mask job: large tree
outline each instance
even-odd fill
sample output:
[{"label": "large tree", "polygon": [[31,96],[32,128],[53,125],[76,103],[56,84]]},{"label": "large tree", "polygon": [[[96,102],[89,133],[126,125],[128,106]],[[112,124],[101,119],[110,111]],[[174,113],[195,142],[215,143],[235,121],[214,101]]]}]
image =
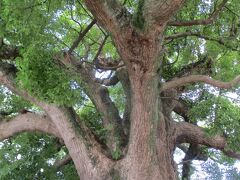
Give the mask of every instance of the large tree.
[{"label": "large tree", "polygon": [[[55,136],[58,140],[58,146],[53,152],[63,148],[68,150],[69,155],[54,164],[59,167],[72,160],[80,179],[159,179],[163,180],[177,179],[177,165],[172,158],[177,147],[186,153],[182,163],[182,179],[189,179],[191,160],[206,160],[209,155],[213,159],[221,156],[213,154],[219,151],[227,156],[239,159],[240,121],[239,107],[228,97],[230,92],[238,94],[237,86],[240,81],[239,50],[240,5],[238,0],[197,0],[193,1],[175,0],[71,0],[67,1],[55,0],[0,0],[0,77],[2,102],[1,107],[0,140],[2,140],[26,131],[38,131]],[[36,147],[36,152],[41,151]],[[10,156],[4,156],[7,160]]]}]

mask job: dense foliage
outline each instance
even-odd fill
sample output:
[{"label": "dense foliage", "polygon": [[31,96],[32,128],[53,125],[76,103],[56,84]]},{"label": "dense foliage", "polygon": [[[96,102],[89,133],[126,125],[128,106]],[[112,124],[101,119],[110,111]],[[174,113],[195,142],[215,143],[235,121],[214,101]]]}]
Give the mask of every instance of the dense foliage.
[{"label": "dense foliage", "polygon": [[[107,131],[112,128],[110,124],[106,129],[101,118],[102,114],[98,112],[84,91],[86,88],[80,77],[73,73],[69,73],[72,67],[63,70],[62,66],[56,59],[63,57],[63,52],[69,49],[78,36],[93,20],[91,13],[87,10],[82,0],[0,0],[0,38],[6,44],[13,47],[18,47],[18,57],[13,60],[0,60],[16,65],[18,70],[17,77],[17,84],[38,99],[60,105],[74,106],[75,110],[90,128],[99,141],[105,143]],[[180,76],[197,62],[203,62],[190,74],[206,74],[218,80],[229,81],[240,74],[240,5],[239,0],[229,0],[213,24],[202,26],[169,26],[165,32],[164,49],[165,53],[162,58],[161,71],[163,75],[161,81],[164,82]],[[62,158],[67,152],[65,146],[55,138],[44,134],[24,133],[5,140],[0,143],[0,179],[77,179],[77,175],[72,162],[58,169],[53,165],[55,161]],[[240,153],[240,121],[239,88],[229,91],[223,90],[199,83],[195,83],[185,86],[181,98],[190,107],[189,116],[190,122],[203,127],[211,136],[217,134],[224,134],[227,138],[229,148]],[[109,35],[99,24],[95,24],[82,39],[81,43],[74,50],[74,54],[80,62],[95,67],[96,56],[100,56],[118,61],[119,56]],[[202,147],[211,161],[204,164],[201,169],[206,171],[208,179],[217,179],[223,175],[228,179],[236,179],[240,177],[239,172],[234,168],[235,161],[229,159],[221,153]],[[173,20],[183,20],[206,19],[219,5],[223,1],[217,0],[189,0],[176,15]],[[43,112],[39,108],[25,101],[1,85],[0,94],[0,110],[2,119],[10,118],[18,114],[23,108],[33,112]],[[131,12],[134,20],[134,25],[140,29],[144,29],[144,21],[142,13],[142,6],[143,0],[121,0],[122,4]],[[121,116],[124,114],[125,98],[123,87],[118,84],[110,89],[110,95],[118,108]],[[114,76],[114,70],[101,70],[95,69],[95,77],[102,79]],[[117,159],[121,156],[121,152],[115,152],[112,159]],[[172,35],[182,33],[188,34],[173,39]],[[178,121],[184,120],[177,115],[172,115]],[[0,44],[0,51],[6,47]],[[196,173],[192,167],[192,174]],[[192,166],[200,166],[193,163]],[[218,160],[216,164],[213,160]]]}]

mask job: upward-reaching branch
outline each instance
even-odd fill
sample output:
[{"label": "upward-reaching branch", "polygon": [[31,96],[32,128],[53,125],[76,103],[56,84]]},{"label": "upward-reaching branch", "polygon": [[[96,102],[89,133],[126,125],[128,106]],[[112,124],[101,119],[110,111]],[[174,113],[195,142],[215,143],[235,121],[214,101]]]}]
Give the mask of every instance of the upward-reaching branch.
[{"label": "upward-reaching branch", "polygon": [[68,51],[69,54],[71,54],[76,47],[77,49],[77,47],[82,40],[88,32],[93,26],[96,22],[95,18],[94,20],[92,20],[90,24],[86,27],[87,28],[83,30],[85,31],[79,33],[77,38],[73,43],[69,50]]},{"label": "upward-reaching branch", "polygon": [[[78,117],[72,108],[68,108],[60,107],[55,105],[40,101],[23,90],[16,86],[16,76],[17,70],[15,66],[6,62],[0,61],[0,84],[4,85],[9,88],[12,92],[37,105],[45,111],[53,124],[55,125],[56,131],[60,133],[60,135],[69,151],[71,157],[73,157],[76,168],[81,177],[86,177],[84,176],[93,177],[90,179],[97,179],[96,177],[104,176],[106,175],[99,175],[102,173],[102,169],[109,169],[109,166],[111,166],[111,162],[103,153],[102,155],[103,150],[95,139],[90,130],[85,126],[84,121],[79,121]],[[91,161],[92,156],[99,160],[98,166],[92,164]],[[45,130],[46,129],[45,125],[41,125],[43,126],[38,128]],[[95,171],[90,173],[90,168],[92,170],[94,165]],[[26,127],[22,127],[22,129],[26,128],[32,130],[27,125]],[[81,134],[77,131],[76,127],[81,130]]]},{"label": "upward-reaching branch", "polygon": [[101,147],[95,140],[90,130],[85,126],[84,121],[80,119],[73,109],[74,108],[63,107],[59,107],[55,105],[46,104],[41,107],[48,113],[48,114],[52,121],[56,126],[56,127],[61,133],[62,138],[69,151],[69,153],[73,160],[75,164],[78,173],[81,179],[102,179],[106,176],[106,172],[110,171],[113,162],[105,156],[102,152],[103,149]]},{"label": "upward-reaching branch", "polygon": [[107,29],[107,31],[112,33],[113,34],[117,35],[116,33],[123,29],[124,28],[129,26],[130,20],[130,15],[124,7],[116,0],[86,0],[85,3],[87,7],[91,12],[96,19],[98,23],[102,25],[103,27]]},{"label": "upward-reaching branch", "polygon": [[21,89],[20,89],[16,86],[15,81],[17,70],[17,68],[13,65],[5,62],[1,62],[0,60],[0,83],[8,88],[17,95],[18,95],[24,98],[24,99],[29,101],[39,106],[43,105],[42,104],[42,102],[38,101],[35,97],[31,96],[25,91]]},{"label": "upward-reaching branch", "polygon": [[[108,89],[100,84],[98,79],[96,79],[94,74],[92,72],[92,67],[91,67],[87,65],[83,66],[80,62],[79,64],[78,61],[74,56],[68,55],[70,56],[67,56],[63,59],[56,59],[64,63],[66,70],[70,73],[76,74],[81,76],[81,80],[83,81],[79,82],[83,85],[85,93],[86,93],[93,103],[98,111],[102,116],[104,128],[109,129],[109,126],[113,126],[112,127],[108,132],[109,137],[107,141],[107,144],[109,148],[113,151],[117,150],[116,149],[125,145],[126,136],[125,136],[122,125],[122,120],[119,114],[119,112],[113,101],[110,98]],[[68,67],[73,67],[69,69]]]},{"label": "upward-reaching branch", "polygon": [[[92,179],[100,179],[100,177],[105,176],[105,174],[112,164],[112,162],[102,153],[102,149],[103,150],[95,139],[90,130],[85,126],[84,121],[79,120],[76,114],[72,108],[61,107],[43,102],[39,101],[30,95],[26,92],[16,87],[15,83],[15,79],[16,68],[12,65],[5,63],[0,62],[0,83],[4,85],[17,94],[37,105],[44,109],[48,116],[56,127],[57,130],[60,134],[65,144],[69,150],[70,155],[74,160],[75,165],[77,170],[79,174],[82,179],[88,179],[85,177],[89,177]],[[93,157],[99,160],[98,165],[92,163],[91,158]],[[81,134],[78,132],[76,126],[80,129]],[[91,171],[92,168],[95,171]],[[25,127],[28,128],[28,126]]]},{"label": "upward-reaching branch", "polygon": [[95,81],[89,74],[89,73],[82,71],[81,75],[85,83],[86,88],[86,92],[89,97],[94,104],[98,112],[102,114],[103,124],[105,128],[109,128],[107,127],[111,126],[113,127],[108,131],[109,138],[108,136],[107,144],[109,148],[113,151],[114,151],[118,148],[119,144],[121,148],[123,145],[124,147],[126,138],[123,130],[121,117],[119,116],[119,112],[113,101],[111,100],[108,89],[100,84],[95,82]]},{"label": "upward-reaching branch", "polygon": [[130,122],[131,104],[131,91],[130,82],[126,68],[120,68],[116,73],[117,76],[122,85],[124,91],[125,97],[125,107],[123,117],[123,126],[125,133],[128,137],[129,133],[130,127]]},{"label": "upward-reaching branch", "polygon": [[165,25],[171,17],[172,16],[174,15],[184,2],[184,0],[145,0],[144,3],[144,15],[146,22],[150,29],[151,27],[152,29],[152,25],[156,25],[161,26]]}]

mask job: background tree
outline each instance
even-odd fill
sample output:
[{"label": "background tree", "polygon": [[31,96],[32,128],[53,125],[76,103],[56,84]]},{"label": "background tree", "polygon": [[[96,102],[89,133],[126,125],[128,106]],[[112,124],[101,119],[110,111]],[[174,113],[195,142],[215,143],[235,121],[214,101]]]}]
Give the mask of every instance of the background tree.
[{"label": "background tree", "polygon": [[[123,0],[103,0],[99,1],[89,0],[71,0],[67,1],[55,0],[0,0],[0,63],[1,103],[0,144],[1,167],[0,174],[1,179],[24,177],[31,179],[38,178],[62,179],[66,178],[97,179],[177,179],[177,166],[172,157],[177,148],[186,154],[181,163],[182,167],[181,179],[189,179],[192,173],[191,160],[205,161],[209,158],[216,161],[229,164],[225,156],[240,159],[239,149],[240,135],[240,113],[238,103],[238,85],[240,80],[239,53],[239,23],[240,6],[238,0],[217,0],[213,1],[199,0],[194,1],[174,0]],[[229,168],[226,178],[231,170],[237,176],[237,170]],[[32,133],[37,131],[45,134]]]}]

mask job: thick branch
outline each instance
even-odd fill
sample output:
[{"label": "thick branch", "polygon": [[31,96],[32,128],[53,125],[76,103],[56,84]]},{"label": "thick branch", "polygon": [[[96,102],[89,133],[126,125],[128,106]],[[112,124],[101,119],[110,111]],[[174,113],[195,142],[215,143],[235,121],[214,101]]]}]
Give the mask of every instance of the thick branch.
[{"label": "thick branch", "polygon": [[0,62],[0,82],[1,84],[6,86],[7,87],[12,91],[19,95],[19,92],[15,89],[17,89],[15,83],[14,83],[16,76],[17,70],[15,66],[11,64],[3,62]]},{"label": "thick branch", "polygon": [[182,86],[189,83],[193,83],[202,82],[219,88],[228,89],[232,88],[237,85],[240,81],[240,76],[237,76],[236,78],[229,82],[224,82],[216,80],[213,79],[208,76],[200,75],[190,75],[190,76],[179,78],[173,80],[165,83],[163,84],[162,91],[166,91],[165,90],[177,87]]},{"label": "thick branch", "polygon": [[122,28],[127,27],[129,26],[130,20],[130,15],[124,7],[116,0],[103,0],[99,1],[93,0],[86,0],[85,3],[88,9],[88,11],[89,9],[95,18],[96,18],[97,22],[107,29],[107,31],[112,33],[116,35],[116,33],[120,31]]},{"label": "thick branch", "polygon": [[113,101],[110,98],[108,89],[100,84],[95,82],[94,78],[87,72],[81,71],[81,76],[83,79],[87,88],[86,87],[85,91],[91,100],[94,104],[99,113],[103,114],[102,115],[104,127],[107,128],[110,124],[112,127],[110,131],[109,129],[108,135],[109,135],[107,143],[108,147],[113,151],[117,148],[116,144],[118,139],[118,142],[119,140],[121,146],[125,144],[125,136],[123,130],[122,124],[122,120],[119,115],[119,112]]},{"label": "thick branch", "polygon": [[216,19],[220,13],[222,11],[228,0],[223,0],[222,2],[210,16],[206,19],[202,19],[190,21],[172,21],[168,23],[168,25],[173,26],[186,26],[201,25],[205,25],[212,24]]},{"label": "thick branch", "polygon": [[[182,178],[183,180],[187,180],[190,179],[190,172],[191,164],[192,160],[202,160],[206,161],[208,158],[205,153],[201,151],[199,144],[194,143],[190,143],[188,149],[186,149],[185,145],[184,147],[179,144],[177,147],[184,151],[185,155],[185,156],[182,162],[183,165],[182,170]],[[179,99],[175,105],[174,110],[173,108],[174,112],[175,112],[181,116],[182,116],[185,122],[190,122],[190,120],[188,116],[189,107],[186,104],[182,99]]]},{"label": "thick branch", "polygon": [[2,62],[0,60],[0,83],[8,88],[17,95],[18,95],[24,98],[24,99],[29,101],[41,107],[42,103],[35,98],[31,96],[25,91],[21,89],[16,86],[15,81],[16,77],[17,69],[14,65],[8,63]]},{"label": "thick branch", "polygon": [[[99,113],[102,115],[103,123],[103,124],[106,129],[110,129],[107,127],[112,126],[111,130],[109,130],[108,135],[109,137],[107,143],[108,147],[113,151],[117,149],[117,143],[119,146],[119,144],[123,146],[125,143],[126,138],[122,127],[122,120],[119,114],[119,112],[113,101],[110,98],[108,89],[97,82],[96,81],[95,76],[91,67],[87,65],[83,66],[82,66],[81,62],[79,65],[77,59],[73,56],[69,55],[71,56],[67,56],[68,59],[58,59],[66,66],[66,70],[70,71],[69,72],[69,73],[73,73],[81,76],[81,80],[83,81],[79,82],[83,85],[85,93],[86,93],[94,104]],[[73,67],[69,69],[68,67]]]},{"label": "thick branch", "polygon": [[190,75],[198,73],[201,74],[207,75],[212,73],[211,68],[212,70],[213,63],[211,57],[210,59],[207,55],[203,57],[199,57],[199,60],[196,62],[191,63],[184,66],[178,71],[174,74],[174,77],[181,77]]},{"label": "thick branch", "polygon": [[72,108],[63,107],[59,107],[54,105],[45,104],[42,108],[46,111],[58,130],[61,131],[61,135],[64,142],[69,151],[69,153],[73,160],[79,175],[81,179],[101,179],[106,176],[106,175],[110,170],[113,162],[107,158],[104,154],[100,151],[103,150],[99,144],[95,140],[93,135],[89,129],[85,126],[84,121],[80,119]]},{"label": "thick branch", "polygon": [[[102,154],[103,149],[100,146],[95,140],[89,129],[85,125],[83,121],[77,121],[78,118],[75,112],[70,108],[57,107],[57,106],[38,101],[38,100],[32,97],[26,92],[17,88],[15,84],[15,77],[16,69],[11,65],[4,63],[0,63],[0,83],[6,86],[15,93],[19,95],[44,109],[56,127],[69,151],[69,153],[73,159],[77,170],[81,178],[91,177],[93,179],[100,179],[100,177],[105,176],[105,172],[108,172],[108,170],[112,164],[110,160],[106,156]],[[92,156],[96,157],[99,161],[97,166],[93,165],[91,160]],[[77,131],[76,127],[80,128]],[[92,169],[96,169],[93,172]]]},{"label": "thick branch", "polygon": [[190,143],[206,145],[206,146],[221,150],[225,149],[226,143],[225,137],[219,135],[211,137],[206,134],[206,132],[204,132],[203,128],[197,126],[186,122],[172,122],[175,128],[176,128],[177,136],[177,140],[176,138],[177,144],[184,143]]},{"label": "thick branch", "polygon": [[10,137],[22,132],[29,131],[38,131],[53,135],[61,139],[61,137],[58,131],[55,126],[51,121],[46,115],[41,115],[33,113],[25,113],[27,114],[22,114],[18,115],[10,120],[9,119],[5,121],[6,120],[1,120],[0,123],[0,140],[2,140]]},{"label": "thick branch", "polygon": [[209,147],[220,150],[226,155],[233,158],[240,159],[240,154],[231,150],[228,150],[228,149],[225,137],[220,135],[212,136],[207,135],[206,132],[204,132],[203,128],[197,126],[186,122],[182,122],[176,123],[178,122],[171,122],[174,124],[172,124],[176,129],[176,143],[179,144],[184,143],[188,143],[201,144],[206,146]]},{"label": "thick branch", "polygon": [[168,20],[174,15],[184,2],[184,0],[145,0],[144,3],[145,8],[144,9],[144,16],[146,20],[148,25],[150,25],[149,27],[151,28],[151,25],[160,25],[161,26],[167,23]]},{"label": "thick branch", "polygon": [[130,126],[130,122],[131,104],[131,87],[129,78],[128,73],[126,69],[127,68],[120,68],[116,73],[118,78],[122,85],[124,91],[125,97],[125,107],[123,117],[123,126],[125,133],[128,137],[129,134]]},{"label": "thick branch", "polygon": [[179,115],[183,117],[186,122],[189,122],[189,119],[188,114],[189,108],[186,106],[184,101],[180,99],[176,102],[174,109],[172,110]]},{"label": "thick branch", "polygon": [[101,70],[116,70],[120,68],[126,66],[123,64],[115,65],[105,66],[104,64],[104,66],[97,64],[96,63],[97,68]]}]

